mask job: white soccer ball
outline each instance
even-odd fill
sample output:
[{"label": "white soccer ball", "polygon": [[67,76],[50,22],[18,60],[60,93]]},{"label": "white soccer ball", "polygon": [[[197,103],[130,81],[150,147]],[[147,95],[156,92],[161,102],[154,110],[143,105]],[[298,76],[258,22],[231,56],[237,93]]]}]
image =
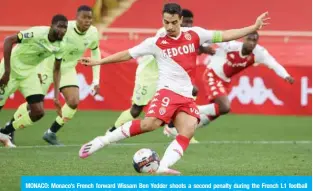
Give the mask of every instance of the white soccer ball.
[{"label": "white soccer ball", "polygon": [[146,148],[142,148],[135,153],[133,157],[133,165],[135,169],[138,173],[151,173],[157,171],[157,170],[159,167],[160,160],[158,154],[154,151],[150,149]]}]

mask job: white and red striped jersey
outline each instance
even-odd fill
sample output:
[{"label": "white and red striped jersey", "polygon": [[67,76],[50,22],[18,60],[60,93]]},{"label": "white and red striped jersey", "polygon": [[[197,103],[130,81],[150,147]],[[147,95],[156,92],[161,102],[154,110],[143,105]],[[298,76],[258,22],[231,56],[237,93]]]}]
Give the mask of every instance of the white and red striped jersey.
[{"label": "white and red striped jersey", "polygon": [[198,27],[194,27],[188,28],[182,27],[179,35],[175,38],[167,36],[164,30],[159,31],[156,36],[147,39],[140,44],[128,50],[130,54],[133,58],[135,58],[146,55],[153,55],[157,61],[159,72],[158,89],[167,89],[172,91],[183,96],[192,98],[192,88],[193,88],[191,80],[193,74],[190,71],[196,66],[197,52],[199,46],[205,42],[213,42],[217,38],[218,32],[206,30],[202,28]]},{"label": "white and red striped jersey", "polygon": [[276,74],[283,78],[289,76],[288,72],[286,71],[284,67],[279,64],[269,53],[263,46],[257,45],[253,51],[250,55],[242,55],[242,49],[243,43],[238,41],[231,41],[229,42],[217,43],[218,47],[215,55],[211,57],[210,63],[208,67],[212,68],[218,77],[227,82],[230,82],[231,77],[252,65],[257,64],[263,64],[270,68],[274,70]]}]

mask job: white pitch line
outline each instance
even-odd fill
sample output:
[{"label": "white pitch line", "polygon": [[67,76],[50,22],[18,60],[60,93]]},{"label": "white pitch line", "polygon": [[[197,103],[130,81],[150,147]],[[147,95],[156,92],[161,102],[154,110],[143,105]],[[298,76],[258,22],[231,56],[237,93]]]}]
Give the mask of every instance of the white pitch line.
[{"label": "white pitch line", "polygon": [[[223,140],[219,141],[203,141],[194,145],[198,145],[219,144],[312,144],[312,141],[305,140],[289,141],[232,141]],[[83,145],[81,144],[82,145],[75,144],[70,145],[59,146],[43,145],[23,146],[18,146],[15,148],[13,149],[23,149],[42,148],[55,148],[74,147],[79,147]],[[161,143],[117,143],[109,145],[111,146],[131,146],[150,145],[162,145],[171,143],[169,142],[163,142]],[[0,147],[0,149],[6,149],[8,148],[3,147]]]}]

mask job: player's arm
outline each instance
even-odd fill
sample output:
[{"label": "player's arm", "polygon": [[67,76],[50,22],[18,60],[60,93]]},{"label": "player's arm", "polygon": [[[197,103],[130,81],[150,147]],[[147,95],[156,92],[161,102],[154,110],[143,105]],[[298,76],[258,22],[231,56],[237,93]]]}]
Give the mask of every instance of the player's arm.
[{"label": "player's arm", "polygon": [[[18,43],[22,37],[20,32],[19,34],[6,37],[4,41],[3,49],[4,63],[4,75],[2,76],[6,76],[8,77],[10,76],[11,68],[11,55],[12,49],[14,44]],[[5,84],[6,85],[7,81]]]},{"label": "player's arm", "polygon": [[282,65],[277,62],[276,60],[267,50],[262,47],[258,47],[260,46],[256,47],[256,62],[261,63],[265,65],[269,68],[273,70],[274,70],[275,73],[289,83],[292,84],[294,83],[294,79],[293,78]]},{"label": "player's arm", "polygon": [[[94,60],[100,60],[101,58],[101,54],[99,46],[99,34],[97,29],[95,28],[94,27],[93,36],[93,41],[89,47],[89,48],[91,51],[91,58]],[[99,87],[100,79],[100,75],[101,69],[100,65],[97,65],[92,67],[92,72],[93,78],[91,88],[91,92],[94,96],[98,94],[100,90],[100,85]]]},{"label": "player's arm", "polygon": [[[99,85],[100,83],[100,73],[101,69],[100,65],[97,65],[92,67],[93,79],[91,87],[91,90],[93,95],[97,95],[99,93],[100,89]],[[99,47],[98,46],[95,48],[91,49],[91,58],[94,60],[99,60],[101,59],[101,55]]]},{"label": "player's arm", "polygon": [[216,40],[222,40],[219,42],[225,42],[238,39],[243,37],[262,28],[264,26],[268,25],[268,23],[266,22],[269,18],[268,16],[268,12],[266,12],[262,14],[256,19],[256,23],[250,26],[238,29],[234,29],[228,30],[221,32],[220,37],[219,36],[215,37],[218,39]]},{"label": "player's arm", "polygon": [[24,31],[20,31],[18,34],[9,36],[5,38],[4,43],[3,50],[4,48],[4,59],[5,71],[0,81],[1,86],[2,85],[6,85],[8,83],[11,69],[11,65],[10,61],[12,49],[14,44],[19,43],[26,43],[30,41],[34,36],[34,28],[30,28],[30,29]]},{"label": "player's arm", "polygon": [[55,56],[55,61],[53,70],[53,74],[54,92],[54,104],[57,110],[58,115],[61,117],[62,117],[62,107],[59,101],[59,93],[61,74],[61,65],[63,58],[63,57],[65,50],[66,47],[65,44],[61,44],[60,50],[54,54]]},{"label": "player's arm", "polygon": [[106,64],[111,63],[117,63],[130,60],[132,58],[129,53],[128,50],[124,50],[124,51],[119,52],[109,56],[100,60],[94,60],[90,58],[85,57],[80,59],[79,62],[80,62],[85,65],[93,66]]},{"label": "player's arm", "polygon": [[83,58],[79,60],[82,64],[91,66],[98,65],[106,64],[111,63],[117,63],[127,61],[133,58],[136,58],[142,56],[149,55],[153,55],[153,51],[151,46],[152,44],[153,38],[148,38],[140,44],[128,50],[125,50],[114,54],[100,60],[99,61],[88,58]]},{"label": "player's arm", "polygon": [[213,43],[227,42],[229,41],[236,40],[256,31],[260,29],[264,26],[268,25],[267,20],[269,19],[267,11],[259,16],[254,24],[250,26],[238,29],[234,29],[223,31],[212,31],[206,30],[202,28],[197,27],[193,27],[193,30],[199,35],[200,39],[200,45],[201,45],[206,42]]},{"label": "player's arm", "polygon": [[55,88],[54,93],[54,98],[57,99],[58,99],[59,93],[60,82],[61,76],[61,61],[62,63],[61,59],[55,59],[55,61],[53,70],[53,74],[54,90]]},{"label": "player's arm", "polygon": [[55,61],[53,70],[53,74],[54,90],[54,103],[57,109],[57,112],[59,116],[62,116],[61,109],[61,105],[59,101],[59,91],[61,75],[61,66],[62,58],[56,58]]},{"label": "player's arm", "polygon": [[270,18],[268,18],[268,13],[266,12],[259,16],[254,24],[250,26],[238,29],[234,29],[223,31],[212,31],[201,29],[203,28],[194,27],[194,30],[196,30],[200,37],[200,44],[202,44],[206,42],[213,43],[226,42],[238,39],[256,31],[260,29],[264,26],[268,24],[266,21]]},{"label": "player's arm", "polygon": [[211,44],[206,43],[202,44],[199,48],[199,52],[198,53],[199,55],[203,54],[214,55],[216,51],[215,50],[212,46],[209,45]]}]

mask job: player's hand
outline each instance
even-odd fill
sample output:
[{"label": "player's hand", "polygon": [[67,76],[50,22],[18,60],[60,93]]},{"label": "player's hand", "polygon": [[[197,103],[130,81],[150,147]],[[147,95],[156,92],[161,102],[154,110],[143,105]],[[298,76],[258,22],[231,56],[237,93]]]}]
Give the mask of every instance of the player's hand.
[{"label": "player's hand", "polygon": [[268,22],[269,18],[270,20],[268,12],[264,12],[266,13],[261,14],[257,19],[255,23],[255,26],[257,30],[261,29],[262,27],[267,25],[269,24]]},{"label": "player's hand", "polygon": [[6,71],[1,78],[0,81],[0,88],[2,88],[6,87],[9,81],[10,75],[10,73],[6,73]]},{"label": "player's hand", "polygon": [[84,57],[80,59],[77,61],[86,66],[91,66],[98,65],[98,61],[92,59],[88,57]]},{"label": "player's hand", "polygon": [[100,85],[98,84],[93,83],[91,86],[91,92],[93,96],[95,96],[99,94],[100,92]]},{"label": "player's hand", "polygon": [[294,79],[293,77],[289,76],[285,78],[285,81],[289,83],[289,84],[293,84],[295,80]]},{"label": "player's hand", "polygon": [[55,106],[57,111],[56,111],[58,115],[58,116],[62,117],[62,109],[61,111],[62,107],[59,101],[59,99],[55,98],[54,98],[53,102],[54,100],[54,104]]},{"label": "player's hand", "polygon": [[204,47],[200,46],[199,51],[200,54],[205,53],[203,54],[213,55],[217,52],[216,51],[213,47],[209,46]]}]

